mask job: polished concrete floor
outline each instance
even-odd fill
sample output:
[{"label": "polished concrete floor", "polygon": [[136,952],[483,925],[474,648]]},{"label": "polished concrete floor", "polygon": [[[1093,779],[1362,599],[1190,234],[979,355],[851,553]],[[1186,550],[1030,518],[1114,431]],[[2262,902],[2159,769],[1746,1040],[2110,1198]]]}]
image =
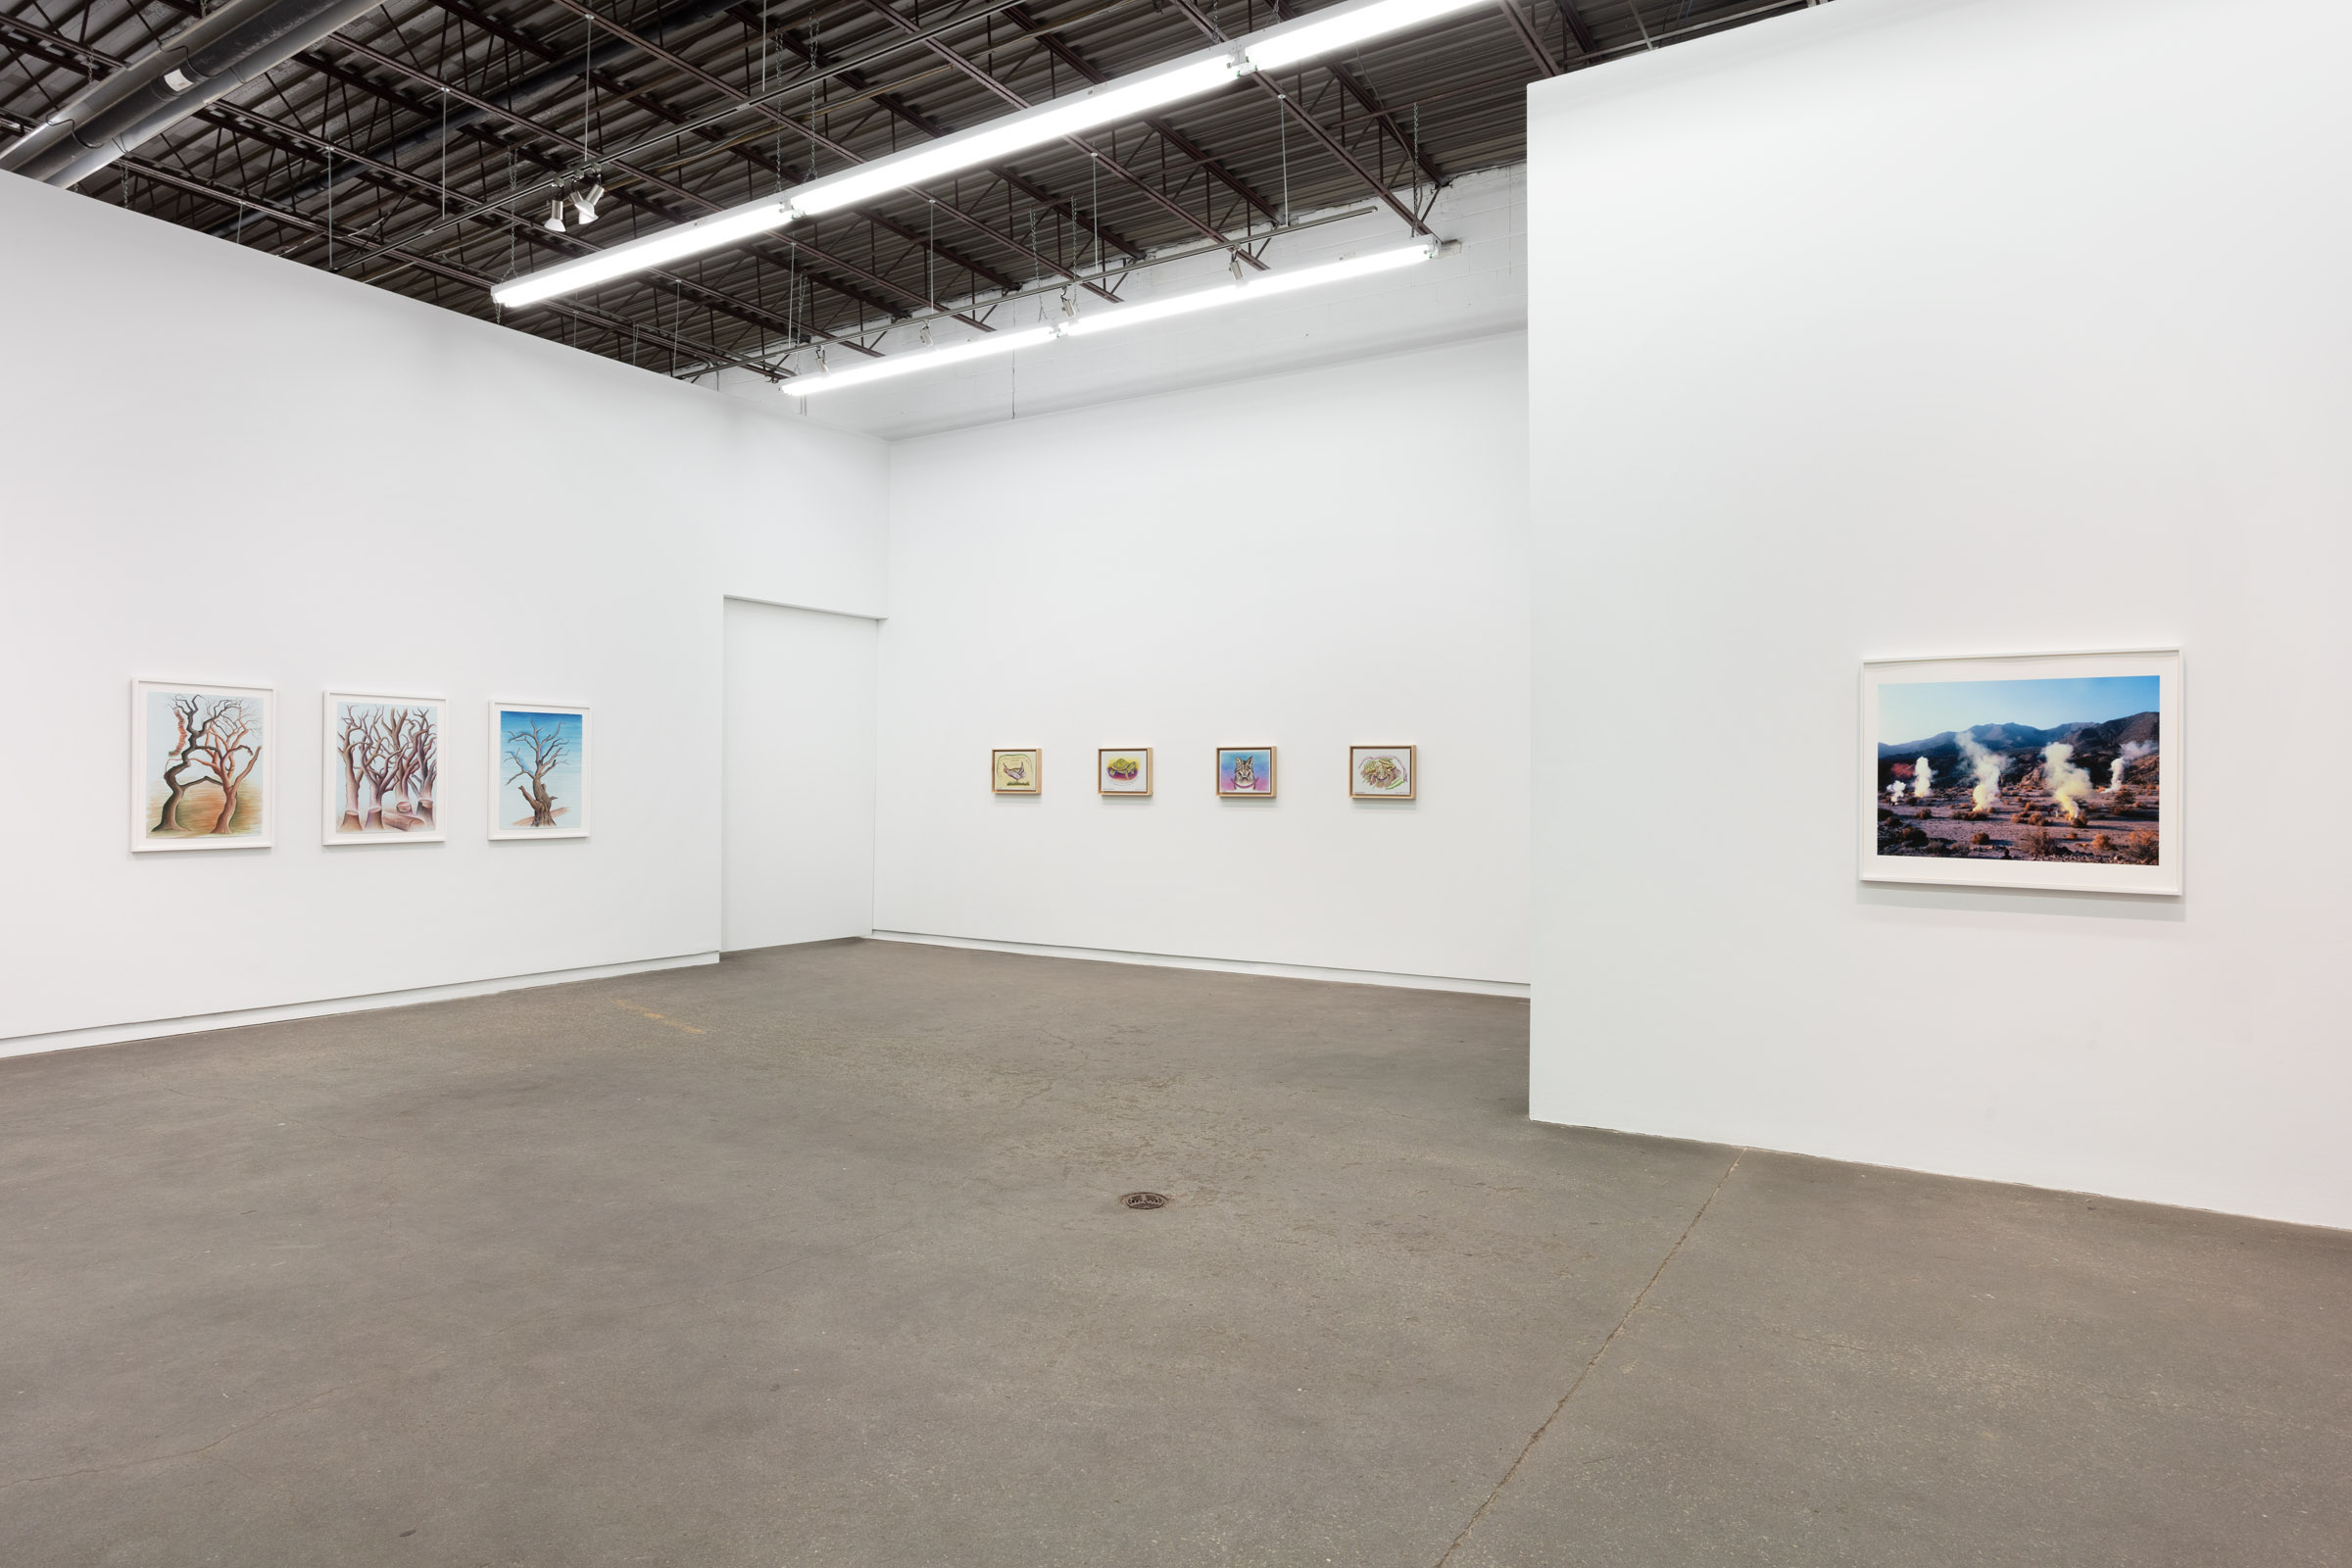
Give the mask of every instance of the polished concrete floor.
[{"label": "polished concrete floor", "polygon": [[[1523,1003],[856,942],[744,956],[720,966],[0,1062],[0,1564],[47,1565],[607,1564],[1138,1568],[1210,1563],[1659,1568],[1687,1564],[2320,1565],[2352,1563],[2352,1235],[1526,1121]],[[1171,1195],[1157,1213],[1115,1202],[1136,1188]]]}]

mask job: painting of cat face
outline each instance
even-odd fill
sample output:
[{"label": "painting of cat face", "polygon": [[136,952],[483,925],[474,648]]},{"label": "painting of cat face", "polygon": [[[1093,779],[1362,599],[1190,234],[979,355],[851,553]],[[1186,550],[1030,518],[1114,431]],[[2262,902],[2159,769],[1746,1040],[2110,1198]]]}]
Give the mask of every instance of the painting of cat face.
[{"label": "painting of cat face", "polygon": [[1217,754],[1217,794],[1224,798],[1272,798],[1275,793],[1275,748],[1269,747],[1221,748]]}]

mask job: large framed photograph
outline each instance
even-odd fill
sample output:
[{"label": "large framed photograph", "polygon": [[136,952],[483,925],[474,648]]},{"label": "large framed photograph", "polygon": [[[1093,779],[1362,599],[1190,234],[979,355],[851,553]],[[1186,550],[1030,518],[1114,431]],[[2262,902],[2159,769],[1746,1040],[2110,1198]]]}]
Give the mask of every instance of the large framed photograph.
[{"label": "large framed photograph", "polygon": [[266,848],[271,845],[274,805],[271,788],[275,742],[272,689],[222,683],[136,680],[131,683],[131,849],[135,852]]},{"label": "large framed photograph", "polygon": [[328,845],[445,841],[446,833],[438,822],[437,784],[446,728],[446,701],[436,697],[412,697],[329,691],[323,697],[324,841]]},{"label": "large framed photograph", "polygon": [[489,837],[494,840],[575,838],[589,836],[590,709],[578,706],[494,701],[490,706],[491,765],[489,778],[492,806]]},{"label": "large framed photograph", "polygon": [[2182,892],[2183,752],[2181,662],[2178,649],[1879,661],[1864,663],[1861,690],[1860,864],[1862,880],[2163,895]]}]

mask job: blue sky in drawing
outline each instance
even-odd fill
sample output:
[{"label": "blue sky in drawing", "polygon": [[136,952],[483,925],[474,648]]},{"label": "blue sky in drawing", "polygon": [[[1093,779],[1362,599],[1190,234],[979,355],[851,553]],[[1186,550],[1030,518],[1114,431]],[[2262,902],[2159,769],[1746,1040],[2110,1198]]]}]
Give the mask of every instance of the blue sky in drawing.
[{"label": "blue sky in drawing", "polygon": [[580,714],[514,709],[502,711],[500,727],[500,791],[497,817],[502,824],[527,826],[531,814],[518,782],[509,782],[515,770],[506,758],[515,739],[527,733],[535,723],[544,732],[553,728],[567,745],[566,760],[546,775],[544,781],[558,811],[557,824],[564,827],[579,826],[581,766],[584,755],[583,737],[584,723]]}]

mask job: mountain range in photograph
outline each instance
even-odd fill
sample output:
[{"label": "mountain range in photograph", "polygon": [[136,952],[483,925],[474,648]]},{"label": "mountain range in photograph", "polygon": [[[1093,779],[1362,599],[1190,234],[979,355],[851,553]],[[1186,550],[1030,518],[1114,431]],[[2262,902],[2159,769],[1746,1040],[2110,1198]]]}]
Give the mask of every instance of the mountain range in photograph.
[{"label": "mountain range in photograph", "polygon": [[2159,713],[2151,710],[2099,722],[2076,722],[2045,728],[2011,722],[1988,723],[1878,747],[1878,853],[1883,856],[2147,864],[2158,863],[2161,767]]}]

